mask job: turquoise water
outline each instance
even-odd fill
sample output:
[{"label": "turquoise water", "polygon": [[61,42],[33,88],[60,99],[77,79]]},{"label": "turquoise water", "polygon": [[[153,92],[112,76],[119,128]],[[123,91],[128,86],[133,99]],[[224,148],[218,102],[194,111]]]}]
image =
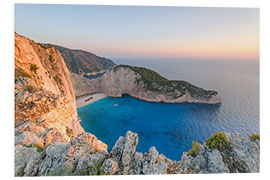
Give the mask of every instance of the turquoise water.
[{"label": "turquoise water", "polygon": [[180,160],[183,152],[188,151],[191,147],[193,139],[202,143],[215,132],[219,131],[253,133],[259,133],[259,61],[202,61],[170,60],[164,61],[150,60],[140,61],[124,60],[116,63],[144,66],[152,69],[169,79],[173,79],[186,80],[194,84],[204,88],[217,90],[220,94],[223,100],[221,105],[177,104],[151,103],[136,99],[126,95],[121,98],[114,98],[108,97],[78,109],[78,113],[82,120],[81,124],[86,131],[95,134],[99,139],[108,144],[109,151],[120,136],[124,136],[126,131],[130,130],[139,134],[139,143],[136,150],[143,153],[148,151],[151,146],[155,146],[160,153],[173,160]]}]

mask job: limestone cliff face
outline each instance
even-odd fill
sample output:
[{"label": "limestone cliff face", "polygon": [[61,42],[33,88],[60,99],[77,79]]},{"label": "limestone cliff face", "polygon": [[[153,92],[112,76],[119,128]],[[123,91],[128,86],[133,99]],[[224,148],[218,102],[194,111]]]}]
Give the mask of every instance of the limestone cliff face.
[{"label": "limestone cliff face", "polygon": [[91,79],[91,80],[74,73],[71,73],[70,77],[74,91],[76,97],[79,97],[85,95],[102,92],[103,90],[101,88],[101,80],[99,78],[95,79]]},{"label": "limestone cliff face", "polygon": [[[67,113],[69,123],[68,127],[73,129],[73,134],[76,135],[85,132],[78,122],[75,98],[70,78],[70,73],[65,64],[64,60],[59,52],[55,47],[49,46],[44,46],[28,39],[15,33],[15,77],[19,78],[17,83],[15,86],[15,128],[28,121],[32,121],[51,112],[50,105],[47,101],[51,103],[53,102],[54,97],[63,96],[66,100],[69,107],[70,105],[70,111],[65,112]],[[44,99],[39,103],[39,98]]]},{"label": "limestone cliff face", "polygon": [[221,103],[221,98],[216,91],[208,91],[198,87],[192,85],[186,82],[182,81],[173,81],[165,80],[164,82],[154,81],[149,82],[144,80],[142,76],[131,68],[127,66],[119,66],[107,72],[102,76],[98,78],[90,80],[74,74],[70,77],[74,88],[76,97],[88,94],[100,92],[112,97],[120,97],[124,94],[127,94],[133,97],[143,100],[151,102],[181,103],[184,102],[195,103],[217,104]]},{"label": "limestone cliff face", "polygon": [[24,76],[32,79],[36,82],[37,86],[44,88],[46,90],[58,95],[62,94],[63,95],[72,102],[74,102],[74,95],[71,82],[69,77],[70,73],[65,64],[64,60],[59,52],[55,47],[51,46],[44,46],[28,39],[15,33],[15,76],[18,77]]}]

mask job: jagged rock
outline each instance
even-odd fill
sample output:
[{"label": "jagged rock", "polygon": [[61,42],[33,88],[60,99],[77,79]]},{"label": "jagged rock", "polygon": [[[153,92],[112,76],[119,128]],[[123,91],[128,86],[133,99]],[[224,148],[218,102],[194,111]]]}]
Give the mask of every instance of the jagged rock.
[{"label": "jagged rock", "polygon": [[167,174],[167,167],[169,163],[172,163],[172,161],[168,159],[163,155],[158,153],[155,147],[151,147],[149,150],[149,154],[144,154],[136,152],[136,147],[138,143],[138,134],[128,131],[125,137],[121,136],[118,140],[110,153],[109,159],[105,160],[105,161],[102,167],[106,174]]},{"label": "jagged rock", "polygon": [[18,145],[19,146],[15,146],[15,176],[23,176],[24,174],[24,170],[26,166],[28,161],[32,158],[33,155],[37,154],[37,152],[36,148],[28,148]]},{"label": "jagged rock", "polygon": [[[107,175],[120,174],[158,174],[203,173],[218,173],[241,172],[259,172],[259,140],[254,142],[247,136],[243,134],[226,134],[228,140],[231,144],[231,148],[227,150],[210,149],[205,143],[200,146],[199,154],[195,157],[183,153],[181,161],[173,161],[166,158],[163,154],[159,154],[155,147],[151,147],[148,153],[143,154],[135,151],[138,143],[138,134],[128,131],[125,137],[120,137],[113,148],[109,155],[106,150],[97,148],[98,141],[95,136],[88,134],[83,134],[76,137],[67,143],[55,143],[49,146],[42,152],[37,152],[37,148],[32,148],[24,147],[20,145],[16,145],[15,150],[15,172],[16,176],[30,176],[54,174],[59,171],[67,175],[89,175],[89,173],[97,174],[101,172]],[[225,159],[225,153],[230,152],[231,158]],[[235,167],[234,172],[230,167]]]},{"label": "jagged rock", "polygon": [[109,158],[105,160],[101,168],[102,171],[107,175],[111,175],[116,174],[116,173],[118,169],[118,163],[111,158]]},{"label": "jagged rock", "polygon": [[87,140],[93,147],[95,151],[95,152],[102,151],[106,151],[107,153],[107,145],[105,144],[101,141],[97,139],[97,137],[90,133],[84,133],[80,135],[75,139],[80,139]]},{"label": "jagged rock", "polygon": [[[25,147],[20,145],[16,145],[15,150],[15,168],[16,176],[27,176],[44,175],[48,175],[52,174],[62,168],[62,169],[69,168],[70,173],[85,175],[89,175],[90,168],[98,164],[98,163],[102,164],[105,158],[108,154],[106,149],[102,146],[97,146],[98,142],[97,138],[94,135],[86,133],[86,134],[76,137],[67,143],[54,143],[50,145],[44,150],[42,152],[38,152],[36,148]],[[99,149],[101,147],[104,148]]]},{"label": "jagged rock", "polygon": [[110,156],[116,161],[118,162],[118,166],[120,169],[120,171],[123,171],[123,174],[127,174],[130,167],[130,164],[134,155],[136,147],[138,143],[138,135],[135,133],[131,133],[133,132],[129,131],[126,133],[126,137],[120,137],[114,146],[111,152],[110,151]]},{"label": "jagged rock", "polygon": [[66,162],[67,151],[68,147],[68,143],[56,143],[52,145],[51,145],[46,148],[44,157],[45,157],[42,161],[39,166],[39,175],[45,175],[49,173],[65,166]]},{"label": "jagged rock", "polygon": [[[96,168],[99,166],[101,166],[101,165],[104,161],[107,155],[107,151],[102,151],[102,150],[92,154],[85,154],[77,160],[78,162],[76,166],[76,168],[74,172],[75,174],[88,175],[89,175],[90,172],[95,171],[92,173],[96,174],[98,173],[96,172],[100,170]],[[92,167],[96,167],[95,169],[91,169]]]},{"label": "jagged rock", "polygon": [[228,172],[228,169],[226,169],[224,164],[223,159],[221,153],[216,149],[211,150],[213,151],[207,152],[208,162],[208,166],[207,166],[209,174],[210,173],[223,173]]},{"label": "jagged rock", "polygon": [[155,147],[151,147],[149,150],[149,155],[144,156],[142,162],[142,173],[145,174],[166,174],[167,172],[168,164],[173,161],[166,158],[162,153],[160,156]]},{"label": "jagged rock", "polygon": [[224,133],[226,136],[230,145],[230,146],[224,149],[219,150],[214,148],[210,149],[205,143],[200,146],[200,151],[198,155],[194,158],[184,153],[182,157],[182,162],[191,167],[194,167],[195,170],[200,173],[244,173],[259,172],[259,161],[260,149],[259,142],[257,139],[254,143],[246,134],[234,133]]}]

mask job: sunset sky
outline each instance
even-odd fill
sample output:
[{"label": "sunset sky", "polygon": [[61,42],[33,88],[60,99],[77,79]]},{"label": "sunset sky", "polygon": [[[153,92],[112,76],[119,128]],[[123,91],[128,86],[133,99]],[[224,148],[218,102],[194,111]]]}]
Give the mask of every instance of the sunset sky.
[{"label": "sunset sky", "polygon": [[55,44],[74,49],[83,49],[105,57],[142,57],[154,58],[159,57],[209,59],[259,59],[259,9],[253,8],[221,8],[165,7],[129,6],[104,6],[82,5],[43,5],[15,4],[15,31],[20,34],[38,42]]}]

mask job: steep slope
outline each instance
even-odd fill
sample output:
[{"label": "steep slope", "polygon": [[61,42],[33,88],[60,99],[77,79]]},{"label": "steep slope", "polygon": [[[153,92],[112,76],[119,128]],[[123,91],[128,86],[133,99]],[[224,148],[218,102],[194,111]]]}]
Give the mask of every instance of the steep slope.
[{"label": "steep slope", "polygon": [[52,45],[57,48],[63,57],[67,66],[71,73],[72,72],[78,74],[96,72],[104,70],[110,69],[115,65],[113,61],[102,57],[96,56],[96,55],[86,51],[80,50],[74,50],[63,47],[56,45]]},{"label": "steep slope", "polygon": [[[50,127],[56,127],[58,130],[62,128],[67,129],[72,129],[72,135],[75,136],[80,133],[84,132],[78,121],[78,115],[77,115],[75,98],[71,82],[70,81],[70,74],[60,53],[55,47],[49,46],[44,46],[28,39],[15,33],[15,128],[27,122],[33,121],[37,119],[41,119],[50,113],[52,114],[45,121],[52,121],[56,123]],[[62,118],[61,111],[56,111],[59,113],[51,113],[53,111],[58,107],[58,103],[63,104],[63,112],[66,112],[65,126],[63,127],[61,123],[57,123],[57,118]]]},{"label": "steep slope", "polygon": [[108,96],[115,97],[120,97],[124,94],[127,94],[133,97],[147,101],[152,102],[180,103],[183,102],[196,103],[217,104],[221,103],[221,99],[218,92],[210,90],[205,90],[201,88],[195,86],[185,81],[170,81],[153,71],[146,68],[123,65],[120,65],[107,72],[102,76],[98,78],[90,80],[74,74],[71,75],[71,82],[72,82],[76,97],[81,96],[86,94],[99,93],[104,93]]},{"label": "steep slope", "polygon": [[103,90],[101,88],[101,82],[102,82],[100,78],[92,79],[90,79],[83,77],[80,75],[73,73],[71,73],[70,77],[74,91],[75,95],[76,98],[84,95],[88,95],[90,94],[103,92]]},{"label": "steep slope", "polygon": [[52,46],[45,46],[37,43],[15,33],[15,77],[27,77],[32,79],[35,81],[37,86],[49,91],[57,95],[61,94],[68,98],[70,101],[74,102],[74,95],[72,85],[69,77],[70,73],[66,66],[65,62],[58,50]]}]

